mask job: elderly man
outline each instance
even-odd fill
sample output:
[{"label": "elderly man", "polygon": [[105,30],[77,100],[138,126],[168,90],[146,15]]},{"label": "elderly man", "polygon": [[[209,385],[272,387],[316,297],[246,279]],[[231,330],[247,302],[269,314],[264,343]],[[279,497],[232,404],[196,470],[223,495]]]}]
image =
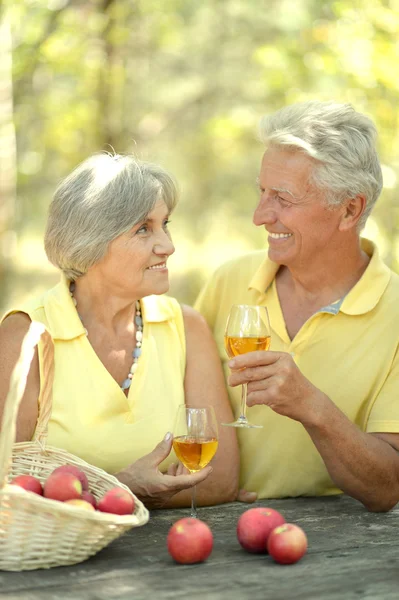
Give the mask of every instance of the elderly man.
[{"label": "elderly man", "polygon": [[[374,244],[359,235],[381,191],[382,175],[376,149],[376,132],[372,121],[346,104],[306,102],[286,107],[261,121],[261,137],[266,146],[259,175],[259,200],[253,219],[255,225],[264,227],[268,234],[268,253],[259,251],[229,262],[219,269],[200,294],[197,306],[212,328],[225,368],[233,408],[239,408],[239,385],[248,382],[248,416],[253,423],[263,425],[262,429],[238,429],[241,454],[241,486],[263,498],[309,495],[332,495],[344,492],[359,500],[371,511],[388,511],[399,501],[399,278],[382,261]],[[223,345],[224,326],[232,303],[267,305],[272,328],[272,351],[247,353],[228,362]]]}]

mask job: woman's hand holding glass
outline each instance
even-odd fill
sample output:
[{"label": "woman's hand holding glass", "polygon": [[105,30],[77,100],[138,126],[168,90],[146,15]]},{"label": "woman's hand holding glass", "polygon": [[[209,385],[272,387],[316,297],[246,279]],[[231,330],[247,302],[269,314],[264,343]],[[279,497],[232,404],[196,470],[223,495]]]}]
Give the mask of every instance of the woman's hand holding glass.
[{"label": "woman's hand holding glass", "polygon": [[170,466],[167,473],[163,473],[159,470],[159,466],[167,457],[171,453],[173,436],[169,432],[162,441],[156,446],[152,452],[144,456],[116,475],[119,480],[130,488],[149,509],[161,508],[170,501],[173,496],[179,492],[188,489],[205,480],[212,471],[212,467],[207,467],[198,472],[191,474],[184,473],[175,465]]},{"label": "woman's hand holding glass", "polygon": [[[182,404],[178,409],[175,422],[174,431],[173,447],[177,457],[180,461],[192,474],[196,474],[207,466],[215,454],[218,446],[218,437],[217,424],[215,412],[212,406],[204,408],[193,408]],[[197,518],[196,493],[196,489],[194,484],[192,491],[191,516]]]}]

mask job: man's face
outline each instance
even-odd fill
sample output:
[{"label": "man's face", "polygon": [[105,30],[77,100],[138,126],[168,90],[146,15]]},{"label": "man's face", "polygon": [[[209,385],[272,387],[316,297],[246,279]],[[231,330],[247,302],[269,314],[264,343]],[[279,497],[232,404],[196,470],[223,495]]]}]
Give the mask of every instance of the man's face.
[{"label": "man's face", "polygon": [[276,263],[290,267],[310,266],[316,257],[321,259],[330,252],[339,237],[339,224],[343,210],[342,207],[331,209],[326,206],[323,193],[310,182],[311,171],[315,165],[315,161],[304,153],[271,147],[264,153],[259,178],[260,200],[253,217],[254,224],[258,226],[263,225],[268,232],[269,258]]}]

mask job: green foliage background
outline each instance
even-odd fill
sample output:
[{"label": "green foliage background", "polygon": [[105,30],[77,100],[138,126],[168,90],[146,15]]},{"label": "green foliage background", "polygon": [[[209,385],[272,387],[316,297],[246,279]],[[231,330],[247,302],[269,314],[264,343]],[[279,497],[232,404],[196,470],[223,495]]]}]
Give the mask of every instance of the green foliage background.
[{"label": "green foliage background", "polygon": [[[350,102],[373,118],[380,132],[380,154],[384,169],[385,189],[365,232],[378,243],[388,265],[399,271],[399,213],[397,203],[399,164],[399,76],[399,0],[338,1],[302,0],[95,0],[7,0],[0,3],[2,29],[9,32],[9,50],[1,54],[0,85],[9,95],[9,117],[0,121],[0,153],[4,160],[2,205],[9,208],[0,212],[1,253],[3,260],[0,283],[2,307],[21,300],[58,280],[57,272],[48,265],[41,247],[46,211],[57,182],[90,153],[114,148],[117,153],[131,152],[169,168],[180,184],[181,200],[171,226],[177,251],[171,260],[172,294],[191,304],[202,282],[219,263],[237,254],[265,245],[265,233],[252,225],[251,219],[257,196],[255,181],[262,153],[256,132],[259,117],[288,103],[312,98]],[[15,134],[15,148],[9,143],[11,127]]]}]

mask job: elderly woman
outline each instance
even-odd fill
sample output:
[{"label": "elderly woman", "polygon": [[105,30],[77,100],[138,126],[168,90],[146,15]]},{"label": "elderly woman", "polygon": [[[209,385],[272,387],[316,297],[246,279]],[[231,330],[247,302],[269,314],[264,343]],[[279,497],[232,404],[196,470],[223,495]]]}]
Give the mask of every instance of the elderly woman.
[{"label": "elderly woman", "polygon": [[[268,237],[268,250],[250,254],[222,266],[203,291],[197,305],[213,329],[221,356],[225,361],[233,406],[239,406],[238,386],[248,382],[248,418],[264,429],[240,430],[241,485],[262,497],[339,494],[344,491],[360,501],[370,510],[387,511],[399,501],[399,351],[399,278],[382,261],[375,245],[359,235],[382,189],[382,173],[376,149],[376,130],[370,119],[354,110],[350,105],[318,101],[293,104],[264,119],[261,125],[261,136],[266,146],[259,175],[259,199],[253,218],[254,224],[265,229]],[[223,347],[223,332],[231,303],[266,305],[269,310],[272,332],[271,351],[247,353],[227,363]]]},{"label": "elderly woman", "polygon": [[[164,295],[169,286],[167,260],[174,250],[169,231],[169,217],[176,204],[176,190],[172,178],[160,167],[125,156],[94,155],[75,169],[59,186],[51,203],[45,239],[45,248],[50,261],[62,271],[60,283],[37,299],[15,308],[6,315],[0,328],[0,408],[4,403],[11,371],[19,353],[22,340],[32,319],[44,323],[54,343],[54,371],[52,413],[48,429],[48,444],[65,449],[94,465],[114,474],[150,507],[189,505],[189,488],[198,483],[198,502],[204,504],[220,503],[236,499],[239,459],[234,433],[221,427],[218,451],[210,467],[190,476],[175,467],[171,433],[177,406],[184,403],[196,407],[213,405],[219,422],[229,420],[231,415],[219,359],[208,326],[197,312]],[[17,441],[31,440],[40,415],[41,397],[45,388],[46,369],[42,341],[33,361],[18,419]]]}]

